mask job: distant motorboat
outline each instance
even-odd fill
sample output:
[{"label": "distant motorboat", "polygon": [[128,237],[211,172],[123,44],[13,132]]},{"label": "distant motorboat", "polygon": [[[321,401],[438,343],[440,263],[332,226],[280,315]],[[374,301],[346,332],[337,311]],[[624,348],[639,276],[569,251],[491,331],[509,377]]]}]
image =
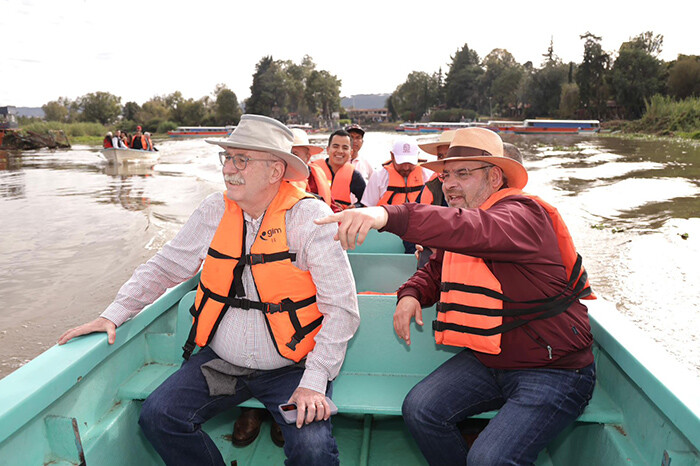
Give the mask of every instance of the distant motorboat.
[{"label": "distant motorboat", "polygon": [[169,137],[217,137],[228,136],[236,127],[228,124],[227,126],[182,126],[178,127],[174,130],[168,131]]},{"label": "distant motorboat", "polygon": [[594,134],[600,132],[600,122],[597,120],[550,120],[528,119],[524,121],[522,126],[511,126],[505,130],[517,134]]},{"label": "distant motorboat", "polygon": [[146,163],[155,164],[159,158],[159,153],[156,151],[149,151],[133,149],[111,148],[106,148],[101,150],[102,154],[107,161],[114,164],[137,163],[145,164]]}]

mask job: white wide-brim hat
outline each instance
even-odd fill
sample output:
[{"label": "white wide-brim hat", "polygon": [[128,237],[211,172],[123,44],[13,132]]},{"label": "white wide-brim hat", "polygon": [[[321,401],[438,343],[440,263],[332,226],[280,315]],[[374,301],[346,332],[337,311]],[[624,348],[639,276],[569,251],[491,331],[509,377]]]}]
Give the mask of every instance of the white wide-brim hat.
[{"label": "white wide-brim hat", "polygon": [[293,142],[292,147],[303,147],[309,149],[309,155],[313,156],[323,152],[324,148],[310,144],[309,139],[307,133],[303,130],[299,128],[292,128],[291,130],[293,133],[294,138]]},{"label": "white wide-brim hat", "polygon": [[238,124],[227,140],[206,140],[208,143],[226,147],[267,152],[283,160],[286,164],[284,179],[292,181],[302,181],[307,179],[309,175],[309,170],[306,163],[292,153],[293,135],[292,131],[283,124],[275,119],[260,115],[247,114],[242,116]]},{"label": "white wide-brim hat", "polygon": [[500,167],[508,180],[508,187],[522,189],[528,182],[528,173],[522,164],[504,155],[502,141],[499,135],[488,129],[475,127],[460,129],[456,131],[445,158],[441,160],[423,163],[421,166],[439,173],[443,171],[445,163],[456,161],[480,161]]}]

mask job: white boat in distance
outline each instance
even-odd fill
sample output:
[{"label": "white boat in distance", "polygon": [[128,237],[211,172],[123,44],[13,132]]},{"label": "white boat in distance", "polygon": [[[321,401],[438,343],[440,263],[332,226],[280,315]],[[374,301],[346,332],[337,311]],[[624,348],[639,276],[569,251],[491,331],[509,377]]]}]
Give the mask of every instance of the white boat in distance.
[{"label": "white boat in distance", "polygon": [[101,152],[105,159],[111,163],[117,164],[132,163],[149,163],[152,165],[158,161],[159,157],[159,153],[156,151],[149,151],[133,149],[111,148],[106,148],[101,150]]}]

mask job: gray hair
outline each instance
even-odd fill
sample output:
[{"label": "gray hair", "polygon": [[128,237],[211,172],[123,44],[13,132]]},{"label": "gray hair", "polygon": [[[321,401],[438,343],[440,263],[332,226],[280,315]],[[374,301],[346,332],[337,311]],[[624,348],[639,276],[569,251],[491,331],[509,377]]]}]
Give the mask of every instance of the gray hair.
[{"label": "gray hair", "polygon": [[514,145],[509,143],[504,142],[503,144],[504,154],[505,156],[514,160],[523,165],[523,157],[521,153],[518,148]]}]

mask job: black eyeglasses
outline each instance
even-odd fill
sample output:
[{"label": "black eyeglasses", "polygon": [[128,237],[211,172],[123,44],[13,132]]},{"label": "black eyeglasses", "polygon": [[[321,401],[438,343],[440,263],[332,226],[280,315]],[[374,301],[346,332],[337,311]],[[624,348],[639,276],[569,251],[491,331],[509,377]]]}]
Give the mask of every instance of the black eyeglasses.
[{"label": "black eyeglasses", "polygon": [[472,173],[472,172],[487,168],[493,167],[493,165],[487,165],[471,169],[464,168],[450,172],[451,171],[443,171],[443,173],[439,173],[437,176],[440,181],[444,183],[449,177],[454,176],[459,180],[462,181],[466,180]]},{"label": "black eyeglasses", "polygon": [[245,170],[249,161],[267,161],[271,162],[282,161],[281,159],[273,159],[269,158],[265,159],[261,159],[253,158],[239,154],[230,155],[226,151],[222,151],[218,153],[221,164],[224,165],[229,161],[233,162],[234,167],[239,170]]}]

